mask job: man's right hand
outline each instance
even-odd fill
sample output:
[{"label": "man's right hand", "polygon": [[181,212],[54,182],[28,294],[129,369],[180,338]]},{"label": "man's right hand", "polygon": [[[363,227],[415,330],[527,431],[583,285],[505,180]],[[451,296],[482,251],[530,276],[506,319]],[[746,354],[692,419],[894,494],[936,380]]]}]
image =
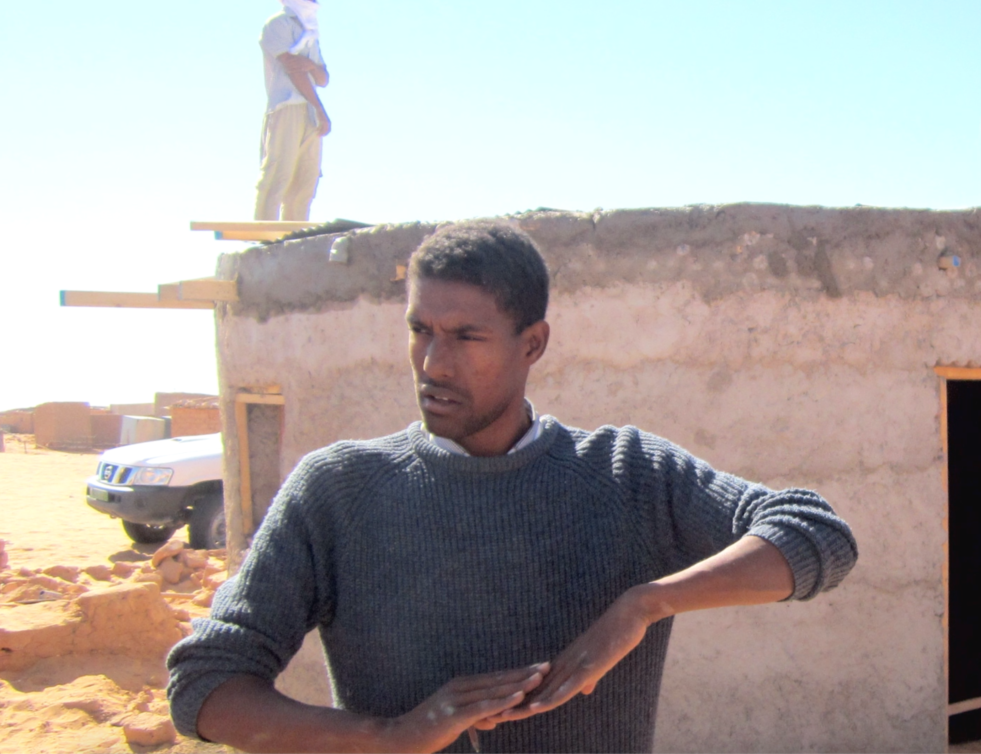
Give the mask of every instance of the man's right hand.
[{"label": "man's right hand", "polygon": [[321,108],[317,114],[317,122],[318,132],[321,137],[323,137],[330,133],[332,125],[326,111]]},{"label": "man's right hand", "polygon": [[390,751],[407,752],[436,752],[450,745],[471,726],[483,729],[493,729],[494,725],[481,722],[520,704],[531,691],[538,687],[549,670],[549,662],[507,671],[455,678],[443,686],[434,694],[408,713],[391,721],[386,734]]}]

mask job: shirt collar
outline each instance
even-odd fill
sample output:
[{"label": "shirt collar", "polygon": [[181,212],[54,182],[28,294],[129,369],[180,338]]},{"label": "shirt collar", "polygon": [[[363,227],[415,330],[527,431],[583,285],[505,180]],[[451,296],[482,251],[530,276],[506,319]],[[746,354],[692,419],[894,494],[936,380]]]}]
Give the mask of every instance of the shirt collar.
[{"label": "shirt collar", "polygon": [[[520,450],[536,440],[540,436],[542,429],[540,418],[532,403],[525,398],[525,408],[532,423],[530,427],[517,443],[507,452],[512,454]],[[453,454],[467,456],[471,455],[465,449],[453,440],[435,435],[427,432],[427,436],[431,443],[444,450]]]}]

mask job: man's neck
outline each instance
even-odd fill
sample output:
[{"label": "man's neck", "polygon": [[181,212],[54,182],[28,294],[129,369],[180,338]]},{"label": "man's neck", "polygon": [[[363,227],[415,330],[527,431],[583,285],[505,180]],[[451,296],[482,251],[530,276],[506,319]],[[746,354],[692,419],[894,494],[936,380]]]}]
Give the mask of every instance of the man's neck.
[{"label": "man's neck", "polygon": [[[485,457],[504,455],[513,452],[535,440],[540,432],[540,424],[538,415],[530,401],[524,399],[519,422],[516,429],[506,443],[502,443],[495,448],[489,443],[481,442],[473,443],[464,441],[459,443],[451,439],[442,437],[429,433],[430,440],[439,447],[455,454]],[[477,438],[481,440],[486,438]]]}]

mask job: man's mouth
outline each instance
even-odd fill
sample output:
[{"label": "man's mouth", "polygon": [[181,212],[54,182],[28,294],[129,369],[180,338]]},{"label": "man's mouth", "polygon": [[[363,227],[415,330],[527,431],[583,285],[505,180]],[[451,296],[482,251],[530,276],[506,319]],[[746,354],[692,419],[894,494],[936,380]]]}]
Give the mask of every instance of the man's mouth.
[{"label": "man's mouth", "polygon": [[421,387],[419,391],[419,399],[420,406],[423,410],[435,413],[444,413],[452,410],[462,404],[462,398],[453,391],[445,388],[426,385]]}]

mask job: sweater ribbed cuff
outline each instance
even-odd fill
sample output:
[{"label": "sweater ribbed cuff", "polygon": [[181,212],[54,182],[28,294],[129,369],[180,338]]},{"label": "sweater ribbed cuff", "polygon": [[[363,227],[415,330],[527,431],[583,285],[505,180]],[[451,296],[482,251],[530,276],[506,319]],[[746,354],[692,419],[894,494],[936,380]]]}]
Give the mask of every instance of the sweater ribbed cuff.
[{"label": "sweater ribbed cuff", "polygon": [[766,523],[761,523],[751,528],[746,534],[761,538],[778,548],[790,566],[794,580],[794,591],[784,601],[812,599],[820,590],[818,586],[822,569],[818,551],[804,535],[794,529]]},{"label": "sweater ribbed cuff", "polygon": [[218,687],[238,674],[225,672],[213,672],[202,676],[184,687],[177,703],[171,702],[170,710],[172,719],[178,732],[185,736],[205,741],[197,731],[197,717],[207,697]]}]

